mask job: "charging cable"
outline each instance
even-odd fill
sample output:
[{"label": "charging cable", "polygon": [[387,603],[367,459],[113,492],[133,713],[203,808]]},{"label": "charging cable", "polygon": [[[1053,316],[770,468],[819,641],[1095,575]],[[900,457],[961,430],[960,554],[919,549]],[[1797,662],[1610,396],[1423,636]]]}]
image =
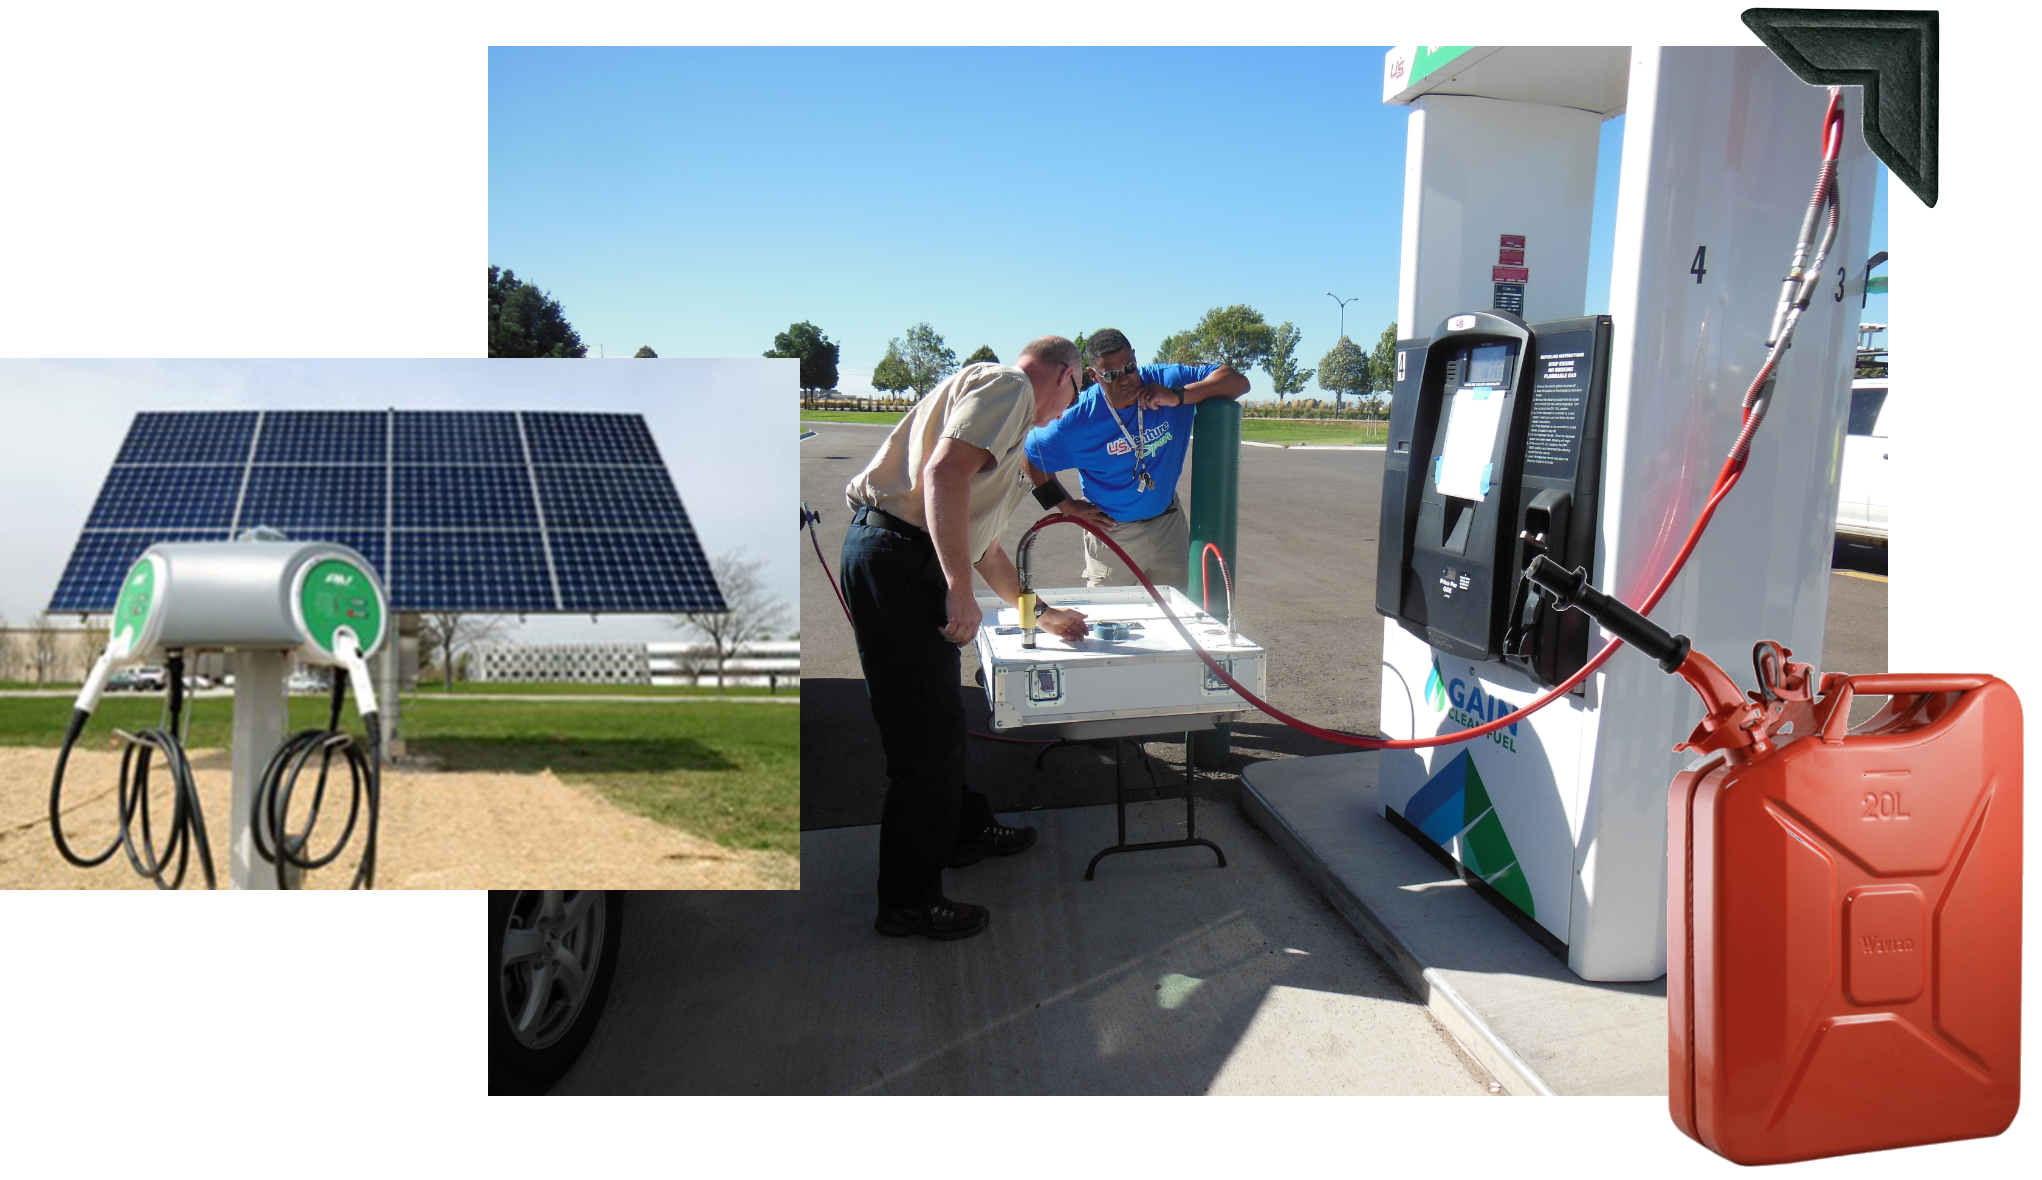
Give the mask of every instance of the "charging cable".
[{"label": "charging cable", "polygon": [[[291,888],[296,873],[324,868],[342,856],[359,824],[363,830],[362,850],[351,888],[373,888],[380,803],[381,738],[377,703],[367,662],[353,633],[344,626],[335,633],[335,649],[345,665],[345,678],[335,669],[328,728],[299,730],[283,742],[259,778],[253,809],[253,838],[256,855],[277,866],[279,887]],[[338,792],[339,782],[334,773],[337,759],[347,778],[347,810],[339,831],[322,851],[316,851],[314,837],[331,785]],[[358,712],[368,735],[364,745],[339,727],[349,684],[355,689]],[[317,768],[299,826],[293,829],[289,822],[303,775],[316,759]]]},{"label": "charging cable", "polygon": [[[123,748],[116,788],[117,832],[105,848],[90,856],[76,851],[66,836],[62,825],[64,780],[68,760],[98,704],[115,662],[124,656],[124,639],[111,644],[94,665],[77,699],[56,760],[49,801],[51,830],[60,856],[75,866],[88,869],[107,862],[118,849],[125,852],[132,869],[162,889],[177,889],[183,883],[194,852],[207,888],[217,885],[198,789],[184,746],[184,665],[182,652],[166,656],[168,684],[162,725],[132,733],[114,731]],[[160,834],[150,803],[152,773],[158,760],[170,781],[171,813]]]}]

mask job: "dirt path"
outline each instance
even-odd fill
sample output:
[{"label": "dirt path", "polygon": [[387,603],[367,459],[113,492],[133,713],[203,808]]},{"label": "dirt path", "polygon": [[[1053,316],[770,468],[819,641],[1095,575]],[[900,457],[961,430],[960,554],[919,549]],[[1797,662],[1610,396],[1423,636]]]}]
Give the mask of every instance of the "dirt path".
[{"label": "dirt path", "polygon": [[[450,889],[510,888],[729,889],[800,888],[800,861],[784,854],[732,850],[620,810],[588,788],[564,783],[552,774],[459,773],[385,770],[376,887]],[[0,747],[0,888],[154,888],[130,869],[122,853],[94,870],[75,869],[57,854],[46,819],[55,750]],[[79,750],[71,759],[66,782],[66,832],[74,847],[96,851],[114,836],[117,753]],[[208,750],[192,756],[221,887],[227,884],[230,766],[226,751]],[[352,876],[352,852],[344,862],[312,875],[310,887],[343,888]],[[199,880],[194,863],[186,887]]]}]

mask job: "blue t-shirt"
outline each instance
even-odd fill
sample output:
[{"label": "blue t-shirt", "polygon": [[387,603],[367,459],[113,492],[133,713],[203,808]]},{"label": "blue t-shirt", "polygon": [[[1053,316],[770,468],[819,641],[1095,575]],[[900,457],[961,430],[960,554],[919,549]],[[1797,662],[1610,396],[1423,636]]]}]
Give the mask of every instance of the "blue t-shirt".
[{"label": "blue t-shirt", "polygon": [[[1160,410],[1139,410],[1141,445],[1146,468],[1155,482],[1147,493],[1139,491],[1134,453],[1127,440],[1137,433],[1138,405],[1117,411],[1123,430],[1099,385],[1095,383],[1058,419],[1029,433],[1024,445],[1030,462],[1049,474],[1073,468],[1081,473],[1082,496],[1118,521],[1145,520],[1168,510],[1188,451],[1195,406],[1168,407]],[[1146,365],[1139,370],[1144,383],[1181,388],[1209,376],[1219,366],[1170,364]]]}]

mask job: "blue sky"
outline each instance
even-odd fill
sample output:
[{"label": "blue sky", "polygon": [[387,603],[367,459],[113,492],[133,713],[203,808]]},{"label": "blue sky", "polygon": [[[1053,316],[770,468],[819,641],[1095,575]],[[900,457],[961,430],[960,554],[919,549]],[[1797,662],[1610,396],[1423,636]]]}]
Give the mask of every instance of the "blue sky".
[{"label": "blue sky", "polygon": [[[961,357],[984,343],[1008,360],[1031,335],[1121,327],[1146,360],[1164,335],[1191,326],[1208,307],[1242,301],[1301,328],[1300,361],[1313,366],[1338,338],[1344,297],[1347,333],[1367,345],[1394,318],[1407,109],[1379,101],[1384,48],[974,49],[496,48],[489,52],[489,258],[552,291],[592,349],[629,353],[648,343],[663,356],[756,356],[793,320],[811,320],[842,345],[840,388],[860,392],[890,338],[926,319]],[[1605,122],[1587,311],[1605,311],[1623,118]],[[1883,179],[1873,250],[1884,249]],[[1883,323],[1883,296],[1864,315]]]}]

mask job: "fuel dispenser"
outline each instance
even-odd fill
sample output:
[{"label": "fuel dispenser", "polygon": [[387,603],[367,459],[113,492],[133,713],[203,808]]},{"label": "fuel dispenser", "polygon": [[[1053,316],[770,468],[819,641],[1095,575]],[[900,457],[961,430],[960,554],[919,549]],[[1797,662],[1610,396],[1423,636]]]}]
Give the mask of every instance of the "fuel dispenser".
[{"label": "fuel dispenser", "polygon": [[[77,867],[96,867],[123,850],[134,870],[166,889],[179,887],[194,859],[208,887],[217,883],[198,793],[185,752],[185,662],[201,650],[231,651],[234,687],[231,883],[236,888],[294,888],[304,872],[334,864],[360,835],[354,887],[373,885],[380,786],[380,732],[369,660],[385,642],[388,600],[373,567],[357,551],[331,542],[252,541],[160,543],[149,547],[128,570],[117,600],[107,645],[81,689],[58,759],[50,793],[51,830],[60,854]],[[118,830],[110,843],[93,854],[76,850],[64,830],[65,768],[115,668],[161,662],[168,671],[164,725],[135,733],[114,732],[123,749],[116,795]],[[291,659],[335,670],[328,727],[286,735],[286,667]],[[166,825],[150,814],[151,777],[159,762],[170,780],[172,812]],[[341,710],[351,687],[367,744],[340,730]],[[347,796],[343,818],[331,823],[344,778]]]},{"label": "fuel dispenser", "polygon": [[1377,566],[1377,610],[1441,652],[1475,661],[1503,661],[1544,687],[1559,684],[1587,659],[1586,617],[1553,610],[1520,571],[1539,553],[1571,566],[1588,563],[1594,553],[1611,330],[1609,316],[1594,316],[1530,325],[1508,312],[1486,309],[1449,316],[1432,337],[1398,341],[1399,372],[1389,424]]}]

